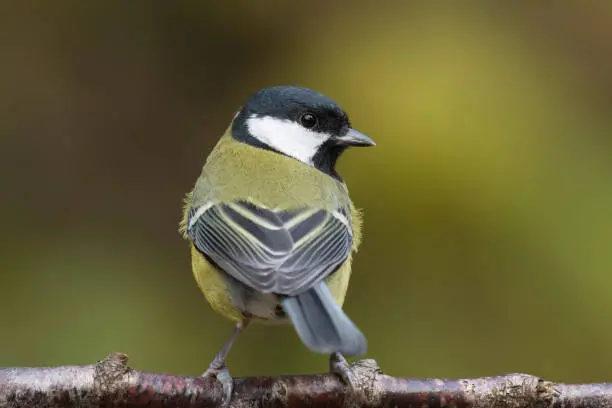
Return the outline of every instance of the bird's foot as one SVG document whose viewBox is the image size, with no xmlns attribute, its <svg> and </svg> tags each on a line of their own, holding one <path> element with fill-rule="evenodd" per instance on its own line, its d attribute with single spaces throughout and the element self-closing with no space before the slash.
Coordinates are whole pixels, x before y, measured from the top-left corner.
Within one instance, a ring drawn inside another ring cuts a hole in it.
<svg viewBox="0 0 612 408">
<path fill-rule="evenodd" d="M 228 405 L 231 399 L 233 388 L 233 379 L 230 374 L 226 366 L 225 360 L 217 357 L 211 363 L 209 367 L 202 375 L 204 377 L 208 377 L 215 378 L 221 383 L 223 390 L 223 400 L 226 406 Z"/>
<path fill-rule="evenodd" d="M 355 373 L 344 356 L 340 352 L 335 352 L 330 355 L 330 373 L 334 374 L 340 377 L 343 383 L 349 387 L 354 390 L 358 388 L 359 382 Z"/>
<path fill-rule="evenodd" d="M 376 381 L 376 377 L 382 373 L 375 360 L 369 359 L 357 361 L 350 365 L 341 353 L 335 352 L 330 355 L 330 373 L 339 376 L 341 380 L 350 390 L 348 394 L 353 406 L 366 406 L 371 405 L 367 391 L 372 388 Z"/>
</svg>

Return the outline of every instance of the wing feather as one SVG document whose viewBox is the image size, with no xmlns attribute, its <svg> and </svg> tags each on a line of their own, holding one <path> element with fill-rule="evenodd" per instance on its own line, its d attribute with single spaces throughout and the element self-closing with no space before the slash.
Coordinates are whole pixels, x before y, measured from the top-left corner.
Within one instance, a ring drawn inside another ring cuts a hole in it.
<svg viewBox="0 0 612 408">
<path fill-rule="evenodd" d="M 293 211 L 269 209 L 239 200 L 238 202 L 214 204 L 210 203 L 190 211 L 187 222 L 187 232 L 197 249 L 209 257 L 226 272 L 243 283 L 260 291 L 292 295 L 302 292 L 334 271 L 349 255 L 353 241 L 351 225 L 343 210 L 332 212 L 320 209 L 306 208 Z"/>
</svg>

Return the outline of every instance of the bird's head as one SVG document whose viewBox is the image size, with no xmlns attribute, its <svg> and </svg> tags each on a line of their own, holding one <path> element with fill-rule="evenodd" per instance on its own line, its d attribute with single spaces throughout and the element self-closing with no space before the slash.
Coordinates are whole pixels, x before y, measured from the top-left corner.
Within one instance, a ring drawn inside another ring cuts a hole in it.
<svg viewBox="0 0 612 408">
<path fill-rule="evenodd" d="M 347 114 L 337 103 L 322 94 L 306 88 L 290 86 L 279 86 L 260 90 L 249 98 L 235 117 L 232 126 L 232 136 L 238 141 L 286 155 L 305 163 L 333 176 L 339 178 L 335 170 L 335 164 L 341 153 L 351 146 L 372 146 L 376 143 L 369 137 L 351 128 L 350 122 Z"/>
</svg>

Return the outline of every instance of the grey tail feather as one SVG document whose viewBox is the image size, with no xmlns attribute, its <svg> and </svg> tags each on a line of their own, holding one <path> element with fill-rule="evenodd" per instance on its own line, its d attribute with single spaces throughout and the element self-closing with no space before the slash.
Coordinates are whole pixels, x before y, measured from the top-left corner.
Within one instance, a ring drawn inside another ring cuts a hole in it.
<svg viewBox="0 0 612 408">
<path fill-rule="evenodd" d="M 367 349 L 367 342 L 366 338 L 335 301 L 326 283 L 323 281 L 318 283 L 307 291 L 295 296 L 290 296 L 282 299 L 281 304 L 284 310 L 291 320 L 302 342 L 312 351 L 327 354 L 338 352 L 350 356 L 363 355 Z"/>
</svg>

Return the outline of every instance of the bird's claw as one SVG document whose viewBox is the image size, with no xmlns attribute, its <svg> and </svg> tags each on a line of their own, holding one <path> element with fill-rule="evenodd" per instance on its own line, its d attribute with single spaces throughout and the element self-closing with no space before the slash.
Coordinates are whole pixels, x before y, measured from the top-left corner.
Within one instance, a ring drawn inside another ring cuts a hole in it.
<svg viewBox="0 0 612 408">
<path fill-rule="evenodd" d="M 221 383 L 223 390 L 223 400 L 226 406 L 228 405 L 231 399 L 233 388 L 233 379 L 230 374 L 226 366 L 225 361 L 215 359 L 210 365 L 208 369 L 201 375 L 204 377 L 208 377 L 215 378 Z"/>
<path fill-rule="evenodd" d="M 330 373 L 334 374 L 340 377 L 343 383 L 348 386 L 353 390 L 357 390 L 359 387 L 359 382 L 356 375 L 344 356 L 340 352 L 335 352 L 330 355 Z"/>
</svg>

